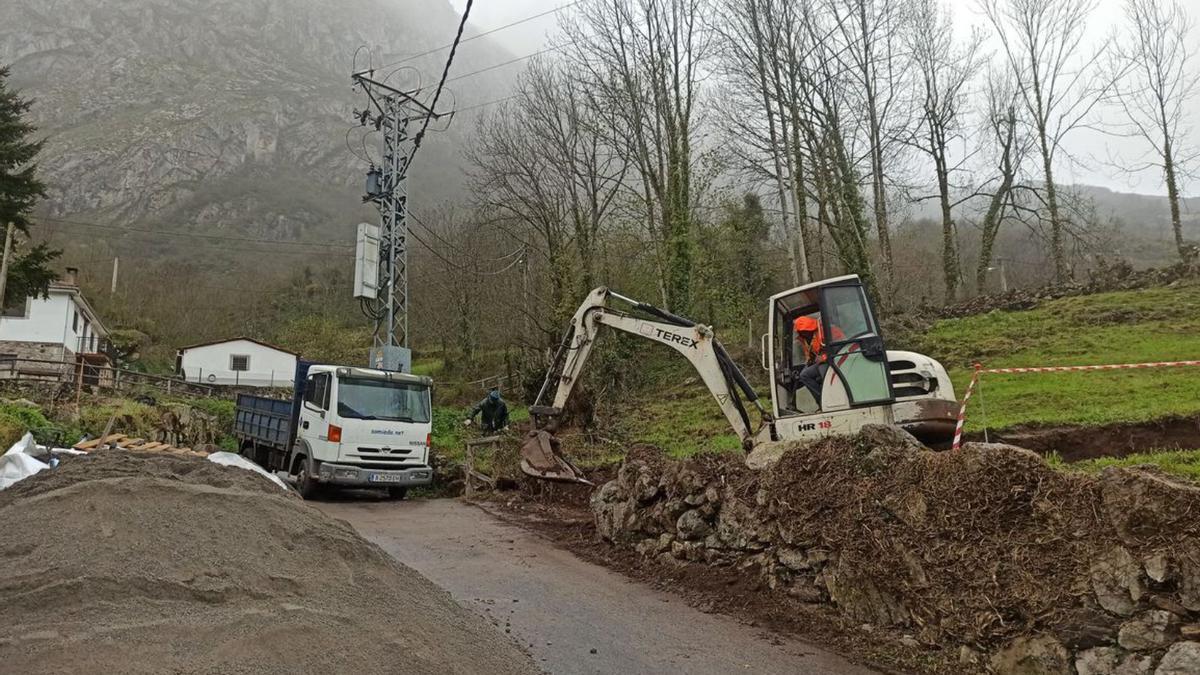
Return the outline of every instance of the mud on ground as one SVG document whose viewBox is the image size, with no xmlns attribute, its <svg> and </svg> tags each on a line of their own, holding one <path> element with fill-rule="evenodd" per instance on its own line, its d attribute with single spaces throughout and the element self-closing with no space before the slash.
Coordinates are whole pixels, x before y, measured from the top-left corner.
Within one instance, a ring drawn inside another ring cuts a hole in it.
<svg viewBox="0 0 1200 675">
<path fill-rule="evenodd" d="M 1171 450 L 1189 450 L 1200 449 L 1200 416 L 1178 416 L 1137 423 L 1125 423 L 1096 426 L 1029 425 L 989 432 L 986 437 L 993 442 L 1007 443 L 1035 451 L 1043 455 L 1056 452 L 1065 462 L 1074 462 L 1104 457 L 1120 458 L 1135 454 Z M 968 440 L 977 441 L 984 440 L 984 434 L 979 432 L 968 435 Z"/>
<path fill-rule="evenodd" d="M 195 459 L 111 451 L 67 460 L 56 470 L 42 472 L 0 493 L 0 556 L 5 572 L 0 581 L 0 662 L 6 672 L 35 673 L 119 672 L 124 673 L 537 673 L 527 656 L 481 618 L 455 604 L 447 593 L 359 536 L 347 523 L 327 517 L 255 473 Z"/>
</svg>

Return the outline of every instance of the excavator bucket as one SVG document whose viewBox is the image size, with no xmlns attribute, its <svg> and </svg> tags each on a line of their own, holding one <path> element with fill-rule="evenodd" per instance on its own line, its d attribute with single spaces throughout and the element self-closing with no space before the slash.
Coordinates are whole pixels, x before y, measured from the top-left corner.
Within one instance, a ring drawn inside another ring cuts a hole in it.
<svg viewBox="0 0 1200 675">
<path fill-rule="evenodd" d="M 521 468 L 524 473 L 532 477 L 547 480 L 578 483 L 592 485 L 583 475 L 581 471 L 561 455 L 561 442 L 551 433 L 543 429 L 535 429 L 526 435 L 521 446 Z"/>
</svg>

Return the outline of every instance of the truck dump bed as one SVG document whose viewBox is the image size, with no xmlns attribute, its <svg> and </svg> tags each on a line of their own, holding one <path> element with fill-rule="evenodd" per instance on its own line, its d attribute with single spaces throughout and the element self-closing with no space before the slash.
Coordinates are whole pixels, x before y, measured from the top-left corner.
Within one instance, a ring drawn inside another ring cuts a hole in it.
<svg viewBox="0 0 1200 675">
<path fill-rule="evenodd" d="M 274 399 L 246 394 L 238 394 L 236 402 L 234 424 L 234 434 L 240 438 L 251 438 L 259 444 L 286 451 L 291 441 L 293 402 L 289 400 Z"/>
</svg>

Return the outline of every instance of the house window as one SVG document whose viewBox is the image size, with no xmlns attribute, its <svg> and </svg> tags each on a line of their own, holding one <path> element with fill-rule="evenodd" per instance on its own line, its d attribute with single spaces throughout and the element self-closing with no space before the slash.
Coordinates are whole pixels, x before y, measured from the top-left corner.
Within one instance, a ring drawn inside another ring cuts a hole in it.
<svg viewBox="0 0 1200 675">
<path fill-rule="evenodd" d="M 77 309 L 74 313 L 72 332 L 78 333 L 79 327 L 79 323 L 80 315 Z"/>
<path fill-rule="evenodd" d="M 3 308 L 2 316 L 12 318 L 25 318 L 28 316 L 29 304 L 29 298 L 27 297 L 11 306 L 7 306 Z"/>
<path fill-rule="evenodd" d="M 249 370 L 249 355 L 231 355 L 230 360 L 230 370 L 237 372 L 245 372 Z"/>
</svg>

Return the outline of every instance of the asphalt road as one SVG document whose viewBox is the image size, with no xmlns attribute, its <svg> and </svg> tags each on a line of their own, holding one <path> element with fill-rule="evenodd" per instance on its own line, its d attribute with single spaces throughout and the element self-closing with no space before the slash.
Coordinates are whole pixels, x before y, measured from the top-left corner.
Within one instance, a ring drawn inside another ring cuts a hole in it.
<svg viewBox="0 0 1200 675">
<path fill-rule="evenodd" d="M 676 597 L 585 561 L 523 529 L 496 519 L 479 508 L 454 500 L 376 502 L 348 500 L 315 504 L 328 514 L 348 521 L 363 535 L 449 592 L 458 603 L 490 618 L 499 630 L 509 631 L 543 669 L 555 675 L 653 673 L 726 674 L 734 672 L 843 675 L 873 672 L 818 647 L 741 624 L 729 616 L 702 613 Z"/>
</svg>

